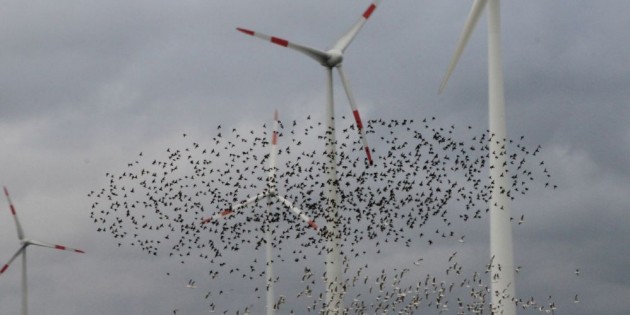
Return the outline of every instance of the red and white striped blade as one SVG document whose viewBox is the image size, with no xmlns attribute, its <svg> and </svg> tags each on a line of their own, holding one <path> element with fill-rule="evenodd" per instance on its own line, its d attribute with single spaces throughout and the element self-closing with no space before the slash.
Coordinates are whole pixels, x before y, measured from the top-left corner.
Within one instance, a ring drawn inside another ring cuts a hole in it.
<svg viewBox="0 0 630 315">
<path fill-rule="evenodd" d="M 23 244 L 19 249 L 11 258 L 0 270 L 0 275 L 4 273 L 8 268 L 13 261 L 26 249 L 27 245 L 28 244 Z"/>
<path fill-rule="evenodd" d="M 358 21 L 354 24 L 352 28 L 341 37 L 337 41 L 332 48 L 343 52 L 349 45 L 359 32 L 375 10 L 380 4 L 381 0 L 377 0 L 372 2 L 370 6 L 366 9 Z"/>
<path fill-rule="evenodd" d="M 69 251 L 77 253 L 85 253 L 83 250 L 71 248 L 66 246 L 49 243 L 40 241 L 32 240 L 27 240 L 23 243 L 27 244 L 51 248 L 59 250 Z"/>
<path fill-rule="evenodd" d="M 230 208 L 222 210 L 217 214 L 211 217 L 206 218 L 201 221 L 201 224 L 206 224 L 212 221 L 218 220 L 233 214 L 238 210 L 271 195 L 267 192 L 263 192 L 239 204 L 232 205 Z"/>
<path fill-rule="evenodd" d="M 201 221 L 201 224 L 206 224 L 212 221 L 218 220 L 225 217 L 230 215 L 234 213 L 234 211 L 230 209 L 223 209 L 217 214 L 211 217 L 206 218 Z"/>
<path fill-rule="evenodd" d="M 276 198 L 287 207 L 302 220 L 308 224 L 312 229 L 317 230 L 318 230 L 318 227 L 314 220 L 305 215 L 302 210 L 294 206 L 293 203 L 287 200 L 283 197 L 278 195 L 273 196 Z"/>
<path fill-rule="evenodd" d="M 467 44 L 471 34 L 475 27 L 488 0 L 475 0 L 472 8 L 466 23 L 463 31 L 458 42 L 456 50 L 447 70 L 446 74 L 442 81 L 439 89 L 439 93 L 442 93 L 446 86 L 450 77 L 456 66 Z"/>
<path fill-rule="evenodd" d="M 23 230 L 19 221 L 16 213 L 15 208 L 12 202 L 7 188 L 3 186 L 4 193 L 9 204 L 10 210 L 15 222 L 17 231 L 18 237 L 21 241 L 24 237 L 24 235 Z"/>
<path fill-rule="evenodd" d="M 328 55 L 324 52 L 314 48 L 292 42 L 278 37 L 267 35 L 262 33 L 247 29 L 242 28 L 238 27 L 237 30 L 245 34 L 259 38 L 281 46 L 293 49 L 307 55 L 312 58 L 321 63 L 328 59 Z"/>
<path fill-rule="evenodd" d="M 272 190 L 275 189 L 277 164 L 277 149 L 279 121 L 278 118 L 278 112 L 276 109 L 274 113 L 274 118 L 273 129 L 271 137 L 271 146 L 269 158 L 268 181 L 268 189 Z"/>
<path fill-rule="evenodd" d="M 338 65 L 337 69 L 340 75 L 346 94 L 348 98 L 349 102 L 360 136 L 362 142 L 363 148 L 366 154 L 369 165 L 373 165 L 370 148 L 368 144 L 367 140 L 359 112 L 356 105 L 350 86 L 349 81 L 346 77 L 341 65 Z"/>
</svg>

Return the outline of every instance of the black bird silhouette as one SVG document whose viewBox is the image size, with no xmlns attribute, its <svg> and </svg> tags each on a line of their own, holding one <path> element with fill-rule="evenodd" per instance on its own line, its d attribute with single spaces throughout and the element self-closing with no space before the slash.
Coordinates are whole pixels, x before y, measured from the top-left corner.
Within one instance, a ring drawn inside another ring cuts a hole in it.
<svg viewBox="0 0 630 315">
<path fill-rule="evenodd" d="M 458 228 L 483 217 L 487 211 L 491 183 L 488 179 L 488 158 L 507 154 L 507 176 L 512 183 L 502 191 L 513 199 L 525 195 L 538 177 L 547 179 L 549 172 L 532 154 L 541 149 L 530 150 L 514 139 L 501 152 L 489 152 L 487 142 L 493 140 L 487 131 L 475 135 L 471 125 L 461 132 L 452 123 L 442 127 L 436 119 L 370 120 L 364 127 L 367 134 L 378 134 L 381 140 L 373 148 L 374 166 L 367 168 L 364 153 L 356 149 L 360 141 L 352 122 L 341 119 L 338 123 L 346 123 L 337 139 L 339 200 L 334 201 L 340 210 L 336 215 L 327 213 L 325 129 L 309 117 L 286 125 L 281 123 L 279 131 L 287 145 L 278 152 L 278 166 L 275 177 L 287 199 L 295 201 L 321 224 L 316 234 L 287 211 L 265 211 L 269 206 L 263 199 L 240 215 L 203 225 L 199 222 L 214 211 L 254 196 L 266 185 L 265 175 L 269 157 L 269 134 L 265 127 L 216 135 L 202 140 L 184 132 L 185 141 L 170 146 L 159 156 L 140 155 L 121 172 L 106 172 L 103 188 L 91 190 L 88 196 L 94 200 L 90 215 L 99 232 L 110 233 L 117 244 L 137 247 L 151 256 L 164 254 L 182 264 L 198 259 L 207 260 L 210 269 L 205 279 L 197 278 L 191 284 L 209 290 L 206 297 L 213 296 L 213 312 L 220 302 L 227 303 L 229 288 L 212 286 L 218 277 L 239 284 L 243 278 L 259 300 L 265 287 L 264 275 L 265 263 L 246 254 L 258 249 L 265 243 L 262 222 L 273 222 L 274 264 L 278 263 L 285 272 L 274 281 L 296 278 L 304 288 L 275 301 L 279 312 L 300 314 L 318 313 L 323 307 L 325 293 L 347 295 L 345 309 L 356 314 L 391 313 L 411 314 L 421 308 L 448 311 L 476 313 L 486 308 L 490 297 L 489 286 L 481 280 L 486 268 L 478 272 L 464 266 L 456 250 L 443 259 L 444 272 L 419 278 L 416 270 L 423 267 L 430 257 L 423 255 L 424 262 L 419 265 L 417 256 L 408 259 L 407 267 L 382 269 L 362 263 L 393 254 L 392 250 L 430 250 L 436 246 L 468 246 Z M 334 292 L 324 286 L 323 255 L 327 252 L 326 241 L 337 238 L 340 242 L 344 259 L 342 286 Z M 511 297 L 509 302 L 528 308 L 550 310 L 549 305 Z M 338 224 L 340 235 L 333 235 L 325 224 Z M 225 311 L 245 313 L 245 308 Z"/>
</svg>

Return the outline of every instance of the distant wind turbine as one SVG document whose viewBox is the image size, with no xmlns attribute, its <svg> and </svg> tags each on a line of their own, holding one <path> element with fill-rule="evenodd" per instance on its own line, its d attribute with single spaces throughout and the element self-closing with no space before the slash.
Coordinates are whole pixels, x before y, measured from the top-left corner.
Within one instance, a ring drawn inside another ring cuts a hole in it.
<svg viewBox="0 0 630 315">
<path fill-rule="evenodd" d="M 273 129 L 271 140 L 271 150 L 269 156 L 269 163 L 267 179 L 267 187 L 260 193 L 239 204 L 235 204 L 212 217 L 203 220 L 202 224 L 225 217 L 232 214 L 236 211 L 256 202 L 263 199 L 267 199 L 268 206 L 268 210 L 265 229 L 266 249 L 266 288 L 267 292 L 266 301 L 267 315 L 271 315 L 275 314 L 274 303 L 273 263 L 272 258 L 272 233 L 269 219 L 272 199 L 275 199 L 284 205 L 302 220 L 308 224 L 313 230 L 319 229 L 314 220 L 305 215 L 302 210 L 296 207 L 292 203 L 282 196 L 278 195 L 276 185 L 277 155 L 278 128 L 279 124 L 277 111 L 275 111 Z"/>
<path fill-rule="evenodd" d="M 85 253 L 81 250 L 69 248 L 65 246 L 52 244 L 48 243 L 25 238 L 24 235 L 23 230 L 19 221 L 14 207 L 9 195 L 7 188 L 3 186 L 5 195 L 9 204 L 10 210 L 13 216 L 16 225 L 18 237 L 21 244 L 20 248 L 18 250 L 11 258 L 0 270 L 0 275 L 4 273 L 12 262 L 20 255 L 22 255 L 22 313 L 24 315 L 28 315 L 27 306 L 28 302 L 27 293 L 27 274 L 26 263 L 27 259 L 26 250 L 29 245 L 33 245 L 61 250 L 72 251 L 78 253 Z"/>
<path fill-rule="evenodd" d="M 507 173 L 507 166 L 505 108 L 504 86 L 502 65 L 500 31 L 500 0 L 475 0 L 471 11 L 460 38 L 454 55 L 439 89 L 440 94 L 444 89 L 455 67 L 483 10 L 487 5 L 488 11 L 488 38 L 489 124 L 490 139 L 489 148 L 491 190 L 490 209 L 490 237 L 491 257 L 493 257 L 491 282 L 492 296 L 491 300 L 494 314 L 516 315 L 516 307 L 512 300 L 515 296 L 515 284 L 512 237 L 511 216 L 511 210 L 509 206 L 509 196 L 505 193 L 510 190 Z"/>
<path fill-rule="evenodd" d="M 362 122 L 347 78 L 342 68 L 342 63 L 345 50 L 356 36 L 382 0 L 376 0 L 366 9 L 360 18 L 349 31 L 339 38 L 329 50 L 325 51 L 320 50 L 283 39 L 242 28 L 236 28 L 241 32 L 287 48 L 293 49 L 310 57 L 326 68 L 327 110 L 327 123 L 326 138 L 327 144 L 326 153 L 329 159 L 326 171 L 328 178 L 326 190 L 327 191 L 328 217 L 326 228 L 330 236 L 327 241 L 326 272 L 326 284 L 327 288 L 326 299 L 327 314 L 343 313 L 341 260 L 340 233 L 338 225 L 340 218 L 336 207 L 339 203 L 337 174 L 336 169 L 336 140 L 334 118 L 333 85 L 333 68 L 337 69 L 342 83 L 349 101 L 367 158 L 369 164 L 373 163 Z"/>
</svg>

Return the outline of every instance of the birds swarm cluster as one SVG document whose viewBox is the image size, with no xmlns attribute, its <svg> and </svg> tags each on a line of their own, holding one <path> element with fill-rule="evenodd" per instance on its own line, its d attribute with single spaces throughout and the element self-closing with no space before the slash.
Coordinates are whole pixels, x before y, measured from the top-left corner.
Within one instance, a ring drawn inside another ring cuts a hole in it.
<svg viewBox="0 0 630 315">
<path fill-rule="evenodd" d="M 494 139 L 487 131 L 474 135 L 472 126 L 463 131 L 439 125 L 433 117 L 420 120 L 370 120 L 365 127 L 366 134 L 378 140 L 373 150 L 375 164 L 369 167 L 353 124 L 337 129 L 337 170 L 340 217 L 332 218 L 327 215 L 325 192 L 326 178 L 325 126 L 308 118 L 281 124 L 276 176 L 277 189 L 323 228 L 315 231 L 294 216 L 282 205 L 268 205 L 264 199 L 223 219 L 202 224 L 202 220 L 258 193 L 266 185 L 270 132 L 266 125 L 246 131 L 218 126 L 216 134 L 203 141 L 195 141 L 185 134 L 177 145 L 167 148 L 161 157 L 151 157 L 141 154 L 118 174 L 107 172 L 107 185 L 88 194 L 93 200 L 91 216 L 99 232 L 110 233 L 119 245 L 132 245 L 153 256 L 165 252 L 183 264 L 196 257 L 209 261 L 207 298 L 214 298 L 209 310 L 214 311 L 226 288 L 214 286 L 211 281 L 217 277 L 245 279 L 258 298 L 240 312 L 249 312 L 251 305 L 264 302 L 264 260 L 254 253 L 265 243 L 262 231 L 269 227 L 273 232 L 274 264 L 287 264 L 287 271 L 275 279 L 303 285 L 298 295 L 280 295 L 274 307 L 286 313 L 316 313 L 325 308 L 323 297 L 326 291 L 322 275 L 315 276 L 317 270 L 322 270 L 327 238 L 332 237 L 323 223 L 333 220 L 340 226 L 344 270 L 343 298 L 347 313 L 395 313 L 410 314 L 421 307 L 433 308 L 441 312 L 455 307 L 461 313 L 489 313 L 493 306 L 488 305 L 490 289 L 481 279 L 490 269 L 474 271 L 457 262 L 455 252 L 450 255 L 444 271 L 448 278 L 429 274 L 423 277 L 410 277 L 409 271 L 422 265 L 421 260 L 410 261 L 400 269 L 369 267 L 364 258 L 398 247 L 418 249 L 444 242 L 464 243 L 464 235 L 457 232 L 454 224 L 480 219 L 487 213 L 491 187 L 488 172 L 488 159 L 507 154 L 507 172 L 501 175 L 511 178 L 511 187 L 501 187 L 501 192 L 513 199 L 526 194 L 534 182 L 555 189 L 543 161 L 538 160 L 539 146 L 531 150 L 520 140 Z M 555 303 L 539 304 L 534 299 L 511 298 L 510 303 L 547 312 L 556 308 Z M 488 141 L 503 141 L 502 152 L 488 152 Z M 524 214 L 514 222 L 524 223 Z"/>
</svg>

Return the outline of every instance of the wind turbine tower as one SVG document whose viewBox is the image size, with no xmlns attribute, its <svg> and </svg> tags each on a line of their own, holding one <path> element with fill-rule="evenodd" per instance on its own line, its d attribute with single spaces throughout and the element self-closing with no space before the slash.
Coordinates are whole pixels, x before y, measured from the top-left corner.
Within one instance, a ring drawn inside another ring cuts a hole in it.
<svg viewBox="0 0 630 315">
<path fill-rule="evenodd" d="M 274 199 L 282 204 L 301 220 L 308 224 L 311 229 L 317 231 L 318 227 L 314 220 L 306 215 L 302 210 L 298 208 L 290 201 L 277 193 L 277 180 L 276 176 L 277 166 L 277 153 L 278 155 L 277 143 L 279 135 L 278 130 L 279 125 L 278 112 L 274 111 L 274 117 L 273 130 L 271 138 L 271 142 L 267 175 L 267 184 L 265 189 L 260 193 L 241 203 L 231 205 L 230 208 L 223 210 L 215 216 L 204 219 L 201 223 L 204 224 L 220 219 L 233 214 L 237 211 L 251 204 L 253 204 L 261 200 L 266 199 L 268 205 L 264 228 L 266 245 L 265 249 L 266 257 L 266 307 L 267 315 L 275 315 L 274 303 L 275 295 L 274 291 L 273 268 L 272 235 L 270 218 L 271 204 Z"/>
<path fill-rule="evenodd" d="M 337 69 L 351 108 L 369 165 L 373 163 L 362 122 L 347 78 L 342 67 L 345 51 L 378 6 L 382 0 L 374 0 L 351 29 L 339 38 L 329 50 L 325 51 L 292 42 L 281 38 L 242 28 L 236 28 L 241 32 L 283 47 L 289 48 L 304 54 L 316 61 L 326 69 L 326 80 L 327 100 L 326 113 L 327 117 L 326 132 L 326 153 L 328 157 L 328 162 L 324 169 L 327 175 L 327 184 L 325 188 L 327 208 L 326 228 L 327 234 L 326 277 L 326 314 L 344 314 L 343 298 L 341 248 L 340 216 L 338 210 L 339 201 L 336 162 L 336 137 L 334 115 L 333 80 L 333 68 Z"/>
<path fill-rule="evenodd" d="M 52 244 L 45 242 L 29 239 L 25 237 L 22 227 L 19 221 L 8 191 L 6 187 L 4 187 L 4 193 L 9 204 L 10 210 L 15 222 L 19 241 L 20 241 L 21 245 L 17 251 L 10 259 L 0 270 L 0 275 L 4 273 L 8 269 L 10 265 L 20 254 L 22 258 L 22 271 L 21 275 L 22 289 L 22 315 L 28 315 L 28 301 L 27 278 L 27 247 L 31 245 L 51 248 L 59 250 L 71 251 L 78 253 L 84 253 L 84 251 L 77 249 L 69 248 L 65 246 Z"/>
<path fill-rule="evenodd" d="M 440 87 L 440 94 L 443 90 L 456 65 L 483 10 L 487 7 L 488 19 L 488 72 L 489 88 L 488 92 L 489 108 L 489 154 L 491 197 L 489 205 L 490 213 L 491 288 L 491 296 L 492 310 L 494 314 L 516 315 L 516 306 L 513 300 L 515 296 L 515 279 L 511 219 L 510 198 L 508 194 L 510 187 L 507 165 L 507 136 L 506 131 L 504 86 L 501 51 L 500 16 L 500 0 L 475 0 L 464 29 L 459 40 L 455 53 Z"/>
</svg>

